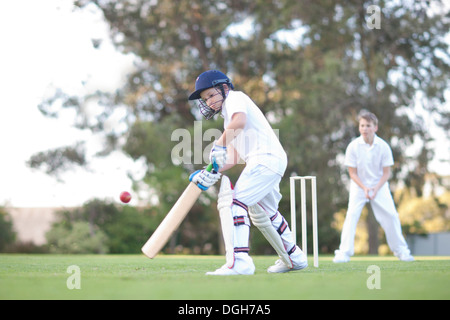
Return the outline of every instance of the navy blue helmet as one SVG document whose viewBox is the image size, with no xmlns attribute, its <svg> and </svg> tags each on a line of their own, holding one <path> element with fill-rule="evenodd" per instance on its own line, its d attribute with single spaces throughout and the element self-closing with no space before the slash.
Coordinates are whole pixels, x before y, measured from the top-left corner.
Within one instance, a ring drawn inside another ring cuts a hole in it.
<svg viewBox="0 0 450 320">
<path fill-rule="evenodd" d="M 200 95 L 201 92 L 207 89 L 218 86 L 223 84 L 227 84 L 231 89 L 235 89 L 231 81 L 225 74 L 220 71 L 216 70 L 210 70 L 200 74 L 195 83 L 195 91 L 189 96 L 189 100 L 196 100 L 201 98 Z"/>
<path fill-rule="evenodd" d="M 216 110 L 209 107 L 205 101 L 200 96 L 201 92 L 210 88 L 216 88 L 221 94 L 224 100 L 226 97 L 225 90 L 222 85 L 226 84 L 230 89 L 235 89 L 230 79 L 223 73 L 217 70 L 209 70 L 199 75 L 195 83 L 195 91 L 189 95 L 189 100 L 198 100 L 198 104 L 201 114 L 207 119 L 211 119 L 213 116 L 221 111 L 221 108 Z"/>
</svg>

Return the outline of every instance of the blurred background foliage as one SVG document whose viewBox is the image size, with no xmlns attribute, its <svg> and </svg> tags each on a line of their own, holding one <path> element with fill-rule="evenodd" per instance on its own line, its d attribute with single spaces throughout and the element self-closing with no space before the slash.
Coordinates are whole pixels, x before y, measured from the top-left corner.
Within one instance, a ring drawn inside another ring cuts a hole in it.
<svg viewBox="0 0 450 320">
<path fill-rule="evenodd" d="M 206 163 L 193 163 L 194 154 L 184 155 L 189 161 L 174 159 L 172 152 L 179 142 L 172 139 L 174 130 L 185 128 L 194 138 L 194 125 L 201 117 L 195 105 L 186 101 L 197 76 L 206 69 L 220 69 L 230 76 L 237 90 L 246 92 L 263 111 L 275 129 L 279 130 L 279 137 L 288 154 L 289 164 L 281 185 L 282 199 L 279 210 L 289 218 L 289 175 L 317 175 L 318 181 L 319 235 L 321 252 L 330 253 L 337 248 L 348 197 L 346 189 L 349 179 L 342 162 L 346 146 L 358 133 L 356 115 L 364 107 L 379 117 L 379 135 L 391 145 L 395 160 L 391 182 L 405 231 L 422 233 L 437 229 L 449 230 L 449 196 L 434 196 L 434 191 L 449 185 L 448 178 L 438 176 L 427 169 L 434 152 L 430 148 L 431 139 L 420 109 L 433 117 L 436 125 L 450 133 L 450 111 L 445 105 L 445 90 L 449 87 L 450 53 L 445 37 L 449 29 L 449 14 L 442 1 L 270 0 L 253 1 L 169 0 L 80 0 L 75 2 L 78 10 L 94 5 L 102 11 L 110 29 L 110 35 L 118 51 L 135 54 L 135 68 L 121 88 L 114 93 L 97 91 L 82 97 L 68 95 L 60 90 L 38 106 L 43 114 L 54 117 L 67 108 L 78 110 L 74 125 L 104 137 L 104 149 L 97 154 L 104 157 L 114 150 L 121 150 L 136 160 L 145 159 L 147 171 L 143 181 L 155 194 L 157 201 L 142 208 L 120 207 L 102 200 L 94 199 L 75 211 L 60 212 L 61 219 L 47 235 L 50 251 L 73 252 L 83 247 L 95 252 L 137 252 L 185 188 L 189 174 Z M 223 252 L 216 202 L 217 187 L 204 193 L 166 248 L 166 252 L 215 253 Z M 82 143 L 57 150 L 44 151 L 31 157 L 29 165 L 56 177 L 60 171 L 88 164 Z M 274 253 L 257 230 L 253 230 L 251 244 L 252 253 Z M 117 108 L 127 108 L 123 121 L 127 130 L 110 128 L 105 123 Z M 103 110 L 88 121 L 83 106 L 94 99 Z M 369 5 L 380 7 L 380 29 L 370 27 L 374 17 Z M 76 248 L 60 242 L 70 236 L 86 239 L 85 243 Z M 202 133 L 211 128 L 222 129 L 222 121 L 202 121 Z M 206 147 L 212 142 L 203 137 L 189 142 L 193 149 Z M 370 242 L 364 252 L 378 250 L 379 243 Z M 234 182 L 242 168 L 238 166 L 229 173 Z M 432 187 L 426 198 L 423 193 L 427 185 Z M 413 157 L 405 151 L 415 145 Z M 375 237 L 383 242 L 383 235 Z"/>
</svg>

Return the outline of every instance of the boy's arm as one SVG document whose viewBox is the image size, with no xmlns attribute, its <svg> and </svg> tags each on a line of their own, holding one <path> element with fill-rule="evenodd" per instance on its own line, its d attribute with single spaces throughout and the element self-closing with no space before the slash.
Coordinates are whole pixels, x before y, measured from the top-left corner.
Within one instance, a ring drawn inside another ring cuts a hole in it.
<svg viewBox="0 0 450 320">
<path fill-rule="evenodd" d="M 383 167 L 383 174 L 380 180 L 377 184 L 372 190 L 373 190 L 373 193 L 371 197 L 369 198 L 372 200 L 374 199 L 378 191 L 388 180 L 390 176 L 390 168 L 389 166 L 387 167 Z"/>
<path fill-rule="evenodd" d="M 218 140 L 214 144 L 209 156 L 210 160 L 215 169 L 217 166 L 220 170 L 222 172 L 234 166 L 235 162 L 236 154 L 231 154 L 232 158 L 231 161 L 226 159 L 230 156 L 227 147 L 229 146 L 231 147 L 230 143 L 239 135 L 244 128 L 247 120 L 246 113 L 238 112 L 233 114 L 230 122 Z M 228 166 L 224 169 L 223 169 L 226 164 Z"/>
<path fill-rule="evenodd" d="M 375 198 L 378 191 L 388 180 L 390 176 L 390 167 L 383 167 L 383 174 L 381 178 L 374 188 L 369 188 L 364 185 L 360 179 L 357 173 L 357 169 L 352 167 L 348 167 L 350 177 L 357 185 L 363 189 L 365 194 L 366 198 L 372 200 Z"/>
<path fill-rule="evenodd" d="M 351 179 L 361 188 L 362 188 L 365 194 L 366 199 L 370 199 L 370 194 L 369 196 L 370 189 L 363 184 L 357 173 L 357 168 L 353 167 L 348 167 L 349 174 Z"/>
<path fill-rule="evenodd" d="M 225 164 L 219 171 L 221 173 L 232 168 L 233 167 L 237 164 L 240 158 L 239 154 L 238 153 L 232 145 L 229 145 L 227 148 L 227 160 Z"/>
<path fill-rule="evenodd" d="M 217 140 L 215 144 L 219 146 L 227 147 L 230 142 L 237 136 L 238 136 L 243 129 L 244 129 L 246 122 L 246 114 L 242 112 L 238 112 L 234 114 L 233 114 L 230 122 L 227 127 L 224 131 L 221 137 Z"/>
</svg>

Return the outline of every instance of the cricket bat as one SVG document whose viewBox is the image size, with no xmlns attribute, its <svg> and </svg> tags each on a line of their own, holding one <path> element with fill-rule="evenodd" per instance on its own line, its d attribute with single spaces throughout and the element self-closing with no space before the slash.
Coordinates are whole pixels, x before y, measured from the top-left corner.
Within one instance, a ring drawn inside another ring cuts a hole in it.
<svg viewBox="0 0 450 320">
<path fill-rule="evenodd" d="M 173 233 L 179 226 L 186 216 L 200 195 L 202 191 L 194 182 L 190 182 L 188 186 L 161 223 L 149 239 L 142 248 L 141 251 L 149 258 L 154 258 L 167 242 Z M 212 169 L 212 163 L 205 169 L 210 172 Z"/>
</svg>

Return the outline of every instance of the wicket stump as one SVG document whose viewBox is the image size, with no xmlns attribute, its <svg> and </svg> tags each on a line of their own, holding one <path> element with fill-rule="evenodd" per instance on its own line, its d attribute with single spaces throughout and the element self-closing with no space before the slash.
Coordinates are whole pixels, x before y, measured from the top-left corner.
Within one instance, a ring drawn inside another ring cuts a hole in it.
<svg viewBox="0 0 450 320">
<path fill-rule="evenodd" d="M 307 221 L 306 198 L 306 180 L 311 180 L 311 196 L 312 200 L 311 204 L 312 208 L 313 254 L 314 262 L 314 267 L 319 267 L 318 253 L 317 208 L 316 181 L 316 176 L 295 176 L 290 178 L 290 188 L 291 210 L 291 227 L 294 238 L 294 242 L 296 243 L 296 202 L 295 181 L 300 179 L 301 215 L 302 239 L 301 248 L 305 255 L 307 255 Z"/>
</svg>

